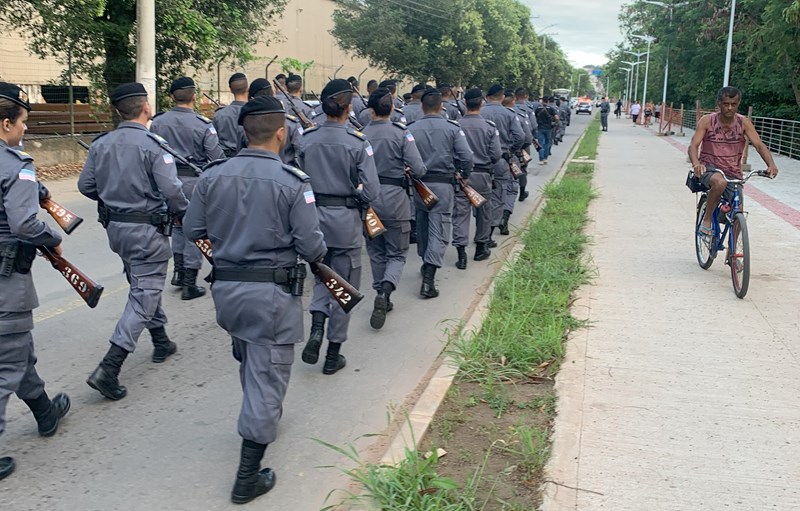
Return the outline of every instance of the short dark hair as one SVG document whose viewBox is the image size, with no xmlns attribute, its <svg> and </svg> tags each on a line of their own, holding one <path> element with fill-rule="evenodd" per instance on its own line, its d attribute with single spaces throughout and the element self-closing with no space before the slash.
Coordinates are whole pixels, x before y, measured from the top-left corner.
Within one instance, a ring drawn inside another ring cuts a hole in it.
<svg viewBox="0 0 800 511">
<path fill-rule="evenodd" d="M 322 107 L 323 111 L 327 116 L 339 118 L 343 114 L 347 106 L 351 104 L 353 93 L 351 92 L 343 92 L 329 97 L 322 101 Z"/>
<path fill-rule="evenodd" d="M 476 110 L 480 109 L 483 103 L 483 99 L 482 97 L 478 97 L 478 98 L 469 99 L 465 101 L 467 109 L 470 110 Z"/>
<path fill-rule="evenodd" d="M 231 81 L 229 85 L 231 92 L 235 95 L 242 95 L 248 91 L 248 82 L 246 77 L 242 77 L 235 80 Z"/>
<path fill-rule="evenodd" d="M 442 97 L 441 93 L 431 94 L 430 93 L 425 95 L 422 99 L 422 108 L 424 113 L 433 112 L 431 113 L 436 113 L 440 111 L 442 106 Z"/>
<path fill-rule="evenodd" d="M 281 73 L 275 76 L 275 80 L 285 79 L 287 78 L 285 74 Z"/>
<path fill-rule="evenodd" d="M 731 86 L 725 86 L 720 89 L 717 95 L 717 103 L 721 103 L 724 97 L 733 98 L 738 97 L 741 101 L 741 92 L 738 88 Z"/>
<path fill-rule="evenodd" d="M 301 90 L 303 83 L 302 81 L 290 81 L 292 82 L 287 81 L 286 84 L 286 88 L 288 92 L 298 92 Z"/>
<path fill-rule="evenodd" d="M 270 113 L 272 114 L 252 115 L 247 115 L 243 121 L 243 128 L 249 144 L 263 144 L 270 141 L 275 135 L 279 128 L 285 126 L 285 115 L 281 113 Z"/>
<path fill-rule="evenodd" d="M 377 80 L 371 79 L 373 80 L 369 80 L 367 84 L 367 88 L 368 90 L 373 87 L 377 88 L 378 87 L 378 83 Z"/>
<path fill-rule="evenodd" d="M 528 91 L 525 87 L 520 87 L 516 89 L 515 93 L 515 97 L 518 99 L 525 98 L 523 97 L 528 96 Z"/>
<path fill-rule="evenodd" d="M 22 113 L 23 107 L 9 100 L 4 99 L 0 99 L 0 121 L 5 119 L 9 119 L 12 124 L 15 123 Z"/>
<path fill-rule="evenodd" d="M 142 113 L 147 102 L 147 96 L 132 96 L 121 100 L 114 104 L 114 108 L 118 111 L 121 119 L 126 121 L 138 118 Z"/>
<path fill-rule="evenodd" d="M 192 102 L 192 97 L 196 92 L 196 88 L 187 88 L 185 89 L 181 89 L 175 90 L 172 94 L 173 97 L 176 103 L 188 103 Z"/>
</svg>

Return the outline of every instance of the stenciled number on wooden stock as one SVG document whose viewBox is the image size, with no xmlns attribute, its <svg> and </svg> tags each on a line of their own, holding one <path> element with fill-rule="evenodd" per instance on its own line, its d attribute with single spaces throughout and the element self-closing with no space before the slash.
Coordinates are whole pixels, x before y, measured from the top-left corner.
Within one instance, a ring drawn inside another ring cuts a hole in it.
<svg viewBox="0 0 800 511">
<path fill-rule="evenodd" d="M 335 278 L 330 278 L 325 284 L 335 295 L 342 305 L 346 305 L 352 300 L 352 296 L 348 293 L 345 290 L 341 285 Z"/>
</svg>

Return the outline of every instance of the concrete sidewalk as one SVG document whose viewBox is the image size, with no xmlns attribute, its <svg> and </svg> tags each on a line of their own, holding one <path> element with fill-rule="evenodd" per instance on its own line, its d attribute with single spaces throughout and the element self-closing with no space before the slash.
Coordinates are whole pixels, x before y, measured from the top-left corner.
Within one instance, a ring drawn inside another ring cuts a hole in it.
<svg viewBox="0 0 800 511">
<path fill-rule="evenodd" d="M 796 175 L 787 167 L 776 182 L 758 181 L 761 196 L 746 188 L 752 267 L 749 295 L 742 301 L 733 295 L 728 268 L 719 257 L 707 272 L 698 267 L 693 242 L 695 199 L 685 187 L 685 152 L 645 129 L 631 127 L 629 121 L 610 118 L 610 132 L 602 134 L 595 179 L 599 197 L 591 204 L 590 255 L 598 271 L 595 280 L 582 289 L 574 310 L 592 325 L 573 334 L 556 384 L 559 398 L 553 453 L 548 469 L 544 510 L 666 511 L 800 509 L 800 337 L 800 276 L 800 229 L 790 221 L 794 210 L 789 204 Z M 784 206 L 785 217 L 773 212 L 775 206 Z M 688 145 L 688 137 L 675 140 Z"/>
</svg>

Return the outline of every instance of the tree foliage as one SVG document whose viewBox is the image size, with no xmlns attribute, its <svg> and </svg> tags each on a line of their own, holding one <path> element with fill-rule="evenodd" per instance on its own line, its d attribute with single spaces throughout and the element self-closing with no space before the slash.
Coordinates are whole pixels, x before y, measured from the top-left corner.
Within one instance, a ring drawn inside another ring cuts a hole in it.
<svg viewBox="0 0 800 511">
<path fill-rule="evenodd" d="M 647 97 L 660 101 L 662 96 L 664 66 L 668 52 L 670 65 L 667 101 L 693 106 L 697 98 L 708 108 L 714 104 L 717 91 L 722 86 L 730 12 L 730 0 L 712 0 L 675 7 L 671 24 L 668 9 L 636 1 L 623 6 L 619 17 L 627 40 L 607 54 L 612 91 L 623 91 L 625 74 L 618 71 L 633 56 L 622 53 L 623 48 L 643 50 L 642 42 L 632 38 L 631 34 L 648 34 L 657 38 L 651 49 L 650 67 Z M 743 105 L 752 105 L 757 115 L 800 119 L 800 25 L 800 0 L 738 0 L 736 9 L 730 79 L 730 84 L 743 90 Z M 640 69 L 640 83 L 644 69 Z"/>
<path fill-rule="evenodd" d="M 110 88 L 135 79 L 136 33 L 136 0 L 5 0 L 0 6 L 0 23 L 19 29 L 28 35 L 31 52 L 41 57 L 52 57 L 65 66 L 71 60 L 74 73 Z M 244 62 L 254 59 L 251 47 L 282 11 L 288 0 L 156 0 L 156 44 L 158 76 L 164 84 L 191 68 L 202 68 L 223 59 Z"/>
<path fill-rule="evenodd" d="M 555 40 L 537 36 L 530 23 L 531 9 L 516 0 L 429 0 L 425 2 L 389 0 L 339 0 L 340 8 L 335 11 L 333 34 L 342 48 L 397 77 L 407 77 L 423 82 L 434 80 L 452 82 L 466 86 L 499 82 L 509 86 L 526 85 L 533 90 L 569 87 L 573 69 Z"/>
</svg>

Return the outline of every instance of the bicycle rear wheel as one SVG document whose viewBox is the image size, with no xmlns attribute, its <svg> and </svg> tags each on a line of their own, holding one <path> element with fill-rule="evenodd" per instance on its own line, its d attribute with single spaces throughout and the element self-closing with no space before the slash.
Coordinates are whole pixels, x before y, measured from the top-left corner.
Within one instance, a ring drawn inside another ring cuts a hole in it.
<svg viewBox="0 0 800 511">
<path fill-rule="evenodd" d="M 733 286 L 735 293 L 738 298 L 744 298 L 748 291 L 750 272 L 750 264 L 749 239 L 745 215 L 742 213 L 737 213 L 734 218 L 731 227 L 732 232 L 729 250 L 728 262 L 730 266 Z"/>
<path fill-rule="evenodd" d="M 710 268 L 714 260 L 716 253 L 716 240 L 712 237 L 699 235 L 699 231 L 703 217 L 704 217 L 707 205 L 707 196 L 701 195 L 697 208 L 697 212 L 695 228 L 695 244 L 697 260 L 701 268 L 706 269 Z"/>
</svg>

